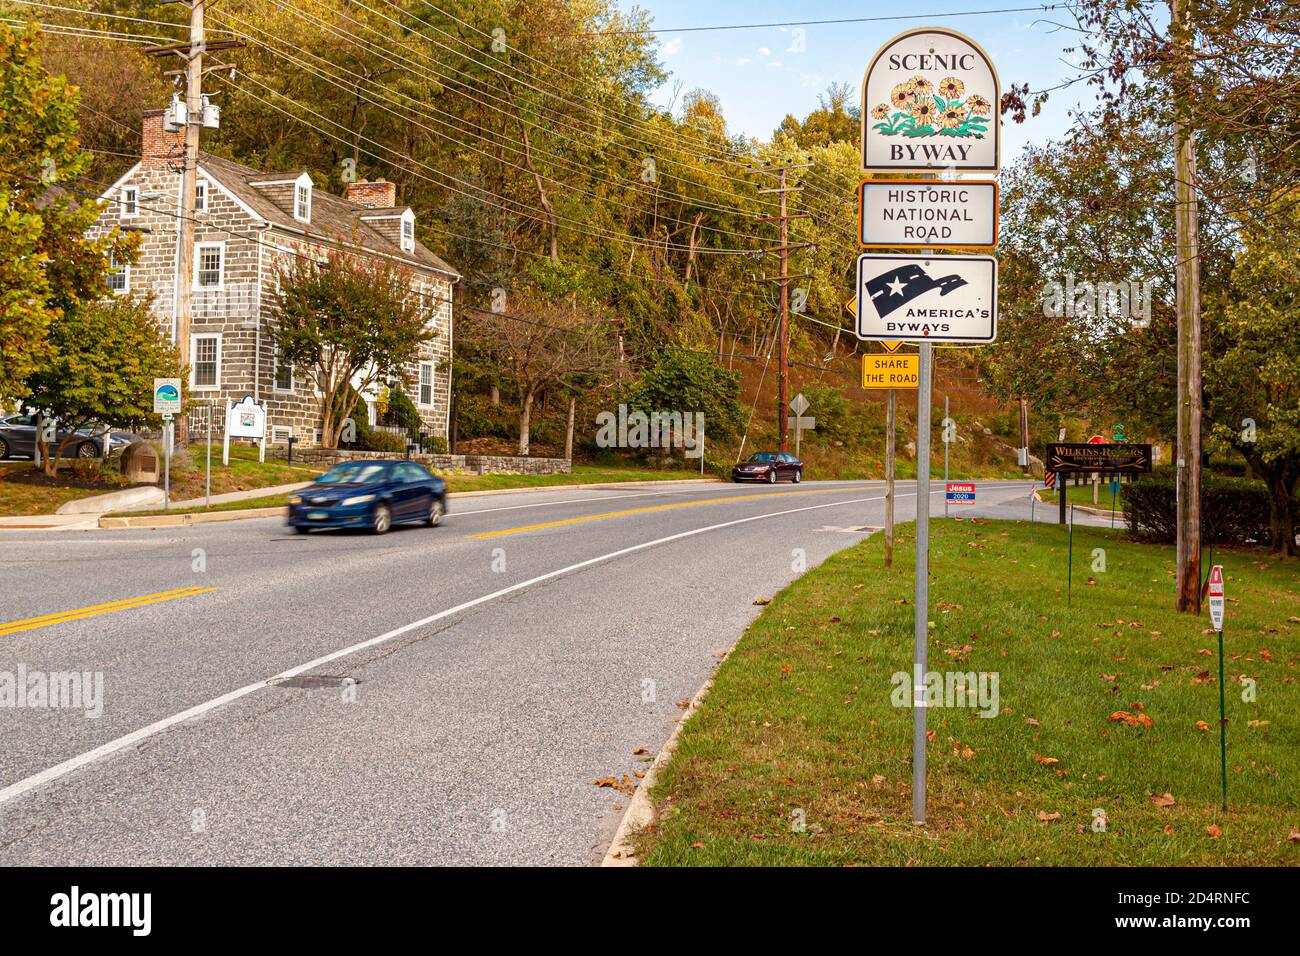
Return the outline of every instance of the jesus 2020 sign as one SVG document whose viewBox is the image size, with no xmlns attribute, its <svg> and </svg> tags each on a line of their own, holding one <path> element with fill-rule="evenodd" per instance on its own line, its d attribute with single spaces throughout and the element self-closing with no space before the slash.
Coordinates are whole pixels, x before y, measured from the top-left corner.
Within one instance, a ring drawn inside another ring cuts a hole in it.
<svg viewBox="0 0 1300 956">
<path fill-rule="evenodd" d="M 862 171 L 879 173 L 952 171 L 997 172 L 1000 167 L 1000 84 L 991 60 L 974 41 L 954 31 L 938 28 L 923 28 L 902 33 L 881 48 L 865 73 L 862 90 Z"/>
</svg>

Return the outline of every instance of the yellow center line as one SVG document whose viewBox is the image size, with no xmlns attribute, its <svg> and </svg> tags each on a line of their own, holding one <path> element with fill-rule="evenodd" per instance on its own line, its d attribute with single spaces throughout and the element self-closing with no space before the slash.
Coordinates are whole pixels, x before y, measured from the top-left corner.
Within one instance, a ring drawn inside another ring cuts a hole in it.
<svg viewBox="0 0 1300 956">
<path fill-rule="evenodd" d="M 105 603 L 12 621 L 0 624 L 0 636 L 49 626 L 56 624 L 95 616 L 218 590 L 216 587 L 184 587 Z"/>
<path fill-rule="evenodd" d="M 729 496 L 725 497 L 671 503 L 584 516 L 481 533 L 466 535 L 466 538 L 484 539 L 593 521 L 709 504 L 787 496 L 851 491 L 852 489 L 840 488 L 828 489 L 824 488 L 797 491 L 775 492 Z"/>
</svg>

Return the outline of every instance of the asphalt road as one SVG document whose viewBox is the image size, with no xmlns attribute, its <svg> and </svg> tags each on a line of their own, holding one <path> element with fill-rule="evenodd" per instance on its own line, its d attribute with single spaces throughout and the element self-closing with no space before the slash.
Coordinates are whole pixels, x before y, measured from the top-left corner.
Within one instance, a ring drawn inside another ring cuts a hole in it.
<svg viewBox="0 0 1300 956">
<path fill-rule="evenodd" d="M 795 577 L 801 557 L 809 568 L 883 523 L 883 483 L 804 483 L 798 486 L 666 485 L 454 499 L 441 528 L 401 527 L 386 536 L 328 532 L 294 536 L 277 520 L 248 520 L 163 530 L 0 533 L 0 622 L 91 608 L 90 616 L 63 615 L 46 627 L 0 625 L 0 675 L 79 671 L 103 675 L 102 715 L 87 718 L 86 707 L 0 707 L 0 864 L 588 864 L 598 861 L 629 798 L 592 781 L 641 770 L 669 737 L 681 709 L 759 610 L 754 599 L 769 597 Z M 979 482 L 980 503 L 959 514 L 1029 518 L 1028 483 Z M 914 515 L 914 483 L 898 484 L 897 520 Z M 942 484 L 932 485 L 931 513 L 943 514 Z M 1036 519 L 1055 519 L 1041 504 Z M 149 603 L 111 604 L 148 596 Z"/>
</svg>

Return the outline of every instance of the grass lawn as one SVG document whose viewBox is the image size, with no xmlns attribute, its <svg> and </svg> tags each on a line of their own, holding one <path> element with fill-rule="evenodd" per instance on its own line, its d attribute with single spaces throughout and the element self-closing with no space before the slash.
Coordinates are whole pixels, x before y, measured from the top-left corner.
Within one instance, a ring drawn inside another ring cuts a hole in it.
<svg viewBox="0 0 1300 956">
<path fill-rule="evenodd" d="M 52 514 L 60 506 L 68 501 L 119 490 L 127 486 L 115 472 L 101 474 L 98 469 L 88 463 L 62 467 L 57 478 L 49 479 L 28 460 L 7 460 L 0 463 L 0 515 L 13 516 Z"/>
<path fill-rule="evenodd" d="M 1066 499 L 1068 504 L 1072 504 L 1093 507 L 1091 483 L 1081 486 L 1068 485 Z M 1099 487 L 1098 502 L 1095 507 L 1105 510 L 1111 510 L 1112 500 L 1108 483 L 1104 480 Z M 1040 502 L 1056 506 L 1059 496 L 1057 488 L 1049 489 L 1038 487 L 1037 494 Z M 1123 511 L 1123 491 L 1125 484 L 1121 483 L 1119 493 L 1115 496 L 1114 505 L 1116 511 Z"/>
<path fill-rule="evenodd" d="M 287 507 L 289 493 L 220 503 L 205 509 L 202 505 L 195 507 L 122 511 L 109 513 L 114 517 L 124 517 L 213 512 L 278 507 Z"/>
<path fill-rule="evenodd" d="M 701 478 L 698 471 L 682 470 L 657 470 L 644 468 L 591 465 L 575 465 L 570 474 L 538 475 L 513 474 L 465 475 L 444 475 L 450 493 L 513 488 L 543 487 L 553 485 L 608 483 L 631 481 L 686 480 Z M 706 473 L 705 478 L 716 477 Z"/>
<path fill-rule="evenodd" d="M 1208 619 L 1173 614 L 1173 548 L 1129 543 L 1110 530 L 1076 526 L 1074 607 L 1065 607 L 1065 530 L 1012 522 L 936 522 L 932 525 L 930 670 L 998 674 L 998 716 L 982 719 L 970 706 L 929 709 L 929 821 L 924 828 L 911 824 L 911 707 L 891 705 L 891 673 L 912 670 L 912 566 L 910 547 L 899 547 L 893 571 L 883 571 L 880 535 L 836 555 L 777 595 L 723 664 L 701 708 L 683 729 L 678 748 L 652 792 L 658 822 L 638 839 L 644 864 L 985 865 L 1300 865 L 1300 685 L 1300 564 L 1250 552 L 1223 552 L 1228 600 L 1226 620 L 1229 812 L 1220 812 L 1217 643 Z M 1257 682 L 1257 701 L 1243 703 L 1242 675 Z M 1090 568 L 1097 548 L 1105 550 L 1105 571 Z"/>
</svg>

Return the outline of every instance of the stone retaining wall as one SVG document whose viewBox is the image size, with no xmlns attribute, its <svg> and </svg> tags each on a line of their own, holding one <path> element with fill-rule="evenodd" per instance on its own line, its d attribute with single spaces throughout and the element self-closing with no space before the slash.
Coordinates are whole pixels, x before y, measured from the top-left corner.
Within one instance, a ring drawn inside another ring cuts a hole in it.
<svg viewBox="0 0 1300 956">
<path fill-rule="evenodd" d="M 432 454 L 414 454 L 410 458 L 433 470 L 479 474 L 499 473 L 518 474 L 567 474 L 571 472 L 571 462 L 567 459 L 506 456 Z M 350 460 L 401 460 L 407 457 L 400 453 L 392 453 L 309 447 L 293 451 L 295 461 L 327 466 Z"/>
</svg>

